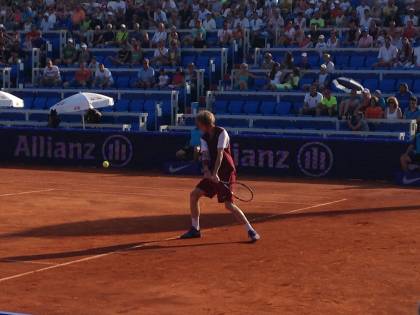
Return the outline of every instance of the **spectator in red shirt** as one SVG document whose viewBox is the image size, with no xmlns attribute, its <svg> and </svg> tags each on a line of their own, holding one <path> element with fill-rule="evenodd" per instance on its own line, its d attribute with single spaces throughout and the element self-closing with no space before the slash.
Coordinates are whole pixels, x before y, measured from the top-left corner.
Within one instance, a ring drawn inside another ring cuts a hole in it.
<svg viewBox="0 0 420 315">
<path fill-rule="evenodd" d="M 370 100 L 369 105 L 366 109 L 365 112 L 365 118 L 368 119 L 379 119 L 384 117 L 384 113 L 379 103 L 379 99 L 375 96 L 372 96 Z"/>
<path fill-rule="evenodd" d="M 84 88 L 89 86 L 91 82 L 92 77 L 92 73 L 90 69 L 87 68 L 85 62 L 81 62 L 79 68 L 75 73 L 74 79 L 71 83 L 72 86 L 76 87 L 80 87 Z M 70 84 L 66 82 L 65 86 L 69 85 Z"/>
</svg>

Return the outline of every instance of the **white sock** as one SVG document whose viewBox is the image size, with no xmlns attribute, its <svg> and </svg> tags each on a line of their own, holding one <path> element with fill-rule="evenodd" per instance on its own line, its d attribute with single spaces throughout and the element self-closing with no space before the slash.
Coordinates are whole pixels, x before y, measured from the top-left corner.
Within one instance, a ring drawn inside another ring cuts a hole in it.
<svg viewBox="0 0 420 315">
<path fill-rule="evenodd" d="M 192 219 L 192 225 L 196 230 L 200 230 L 199 221 L 199 217 L 195 218 L 197 219 L 193 218 Z"/>
</svg>

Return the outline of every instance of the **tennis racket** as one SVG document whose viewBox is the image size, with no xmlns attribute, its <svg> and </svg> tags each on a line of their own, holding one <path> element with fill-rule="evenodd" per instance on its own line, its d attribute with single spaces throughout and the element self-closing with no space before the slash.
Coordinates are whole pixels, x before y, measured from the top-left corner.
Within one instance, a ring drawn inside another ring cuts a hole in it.
<svg viewBox="0 0 420 315">
<path fill-rule="evenodd" d="M 244 202 L 248 202 L 252 201 L 254 197 L 254 193 L 252 189 L 247 185 L 243 183 L 239 182 L 232 182 L 234 183 L 220 181 L 226 188 L 230 190 L 234 198 Z"/>
</svg>

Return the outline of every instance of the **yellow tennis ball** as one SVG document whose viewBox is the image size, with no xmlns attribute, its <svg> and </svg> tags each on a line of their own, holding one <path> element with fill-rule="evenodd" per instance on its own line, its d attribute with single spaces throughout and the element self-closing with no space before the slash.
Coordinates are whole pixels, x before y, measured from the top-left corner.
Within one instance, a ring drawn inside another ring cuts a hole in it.
<svg viewBox="0 0 420 315">
<path fill-rule="evenodd" d="M 109 161 L 105 161 L 107 160 L 103 161 L 103 162 L 102 164 L 104 168 L 108 168 L 110 165 Z"/>
</svg>

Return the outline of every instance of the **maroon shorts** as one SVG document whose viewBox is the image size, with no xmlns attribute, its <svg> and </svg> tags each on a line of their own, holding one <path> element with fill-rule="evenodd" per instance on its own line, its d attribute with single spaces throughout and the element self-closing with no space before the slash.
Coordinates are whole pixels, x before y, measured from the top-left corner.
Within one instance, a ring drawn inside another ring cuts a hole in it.
<svg viewBox="0 0 420 315">
<path fill-rule="evenodd" d="M 200 181 L 196 187 L 203 191 L 206 197 L 213 198 L 216 194 L 219 203 L 222 203 L 228 201 L 232 202 L 233 198 L 231 190 L 226 187 L 222 182 L 216 183 L 206 178 Z M 231 183 L 236 181 L 236 177 L 235 171 L 229 174 L 231 175 L 224 176 L 220 176 L 220 180 L 225 182 L 229 182 Z"/>
</svg>

